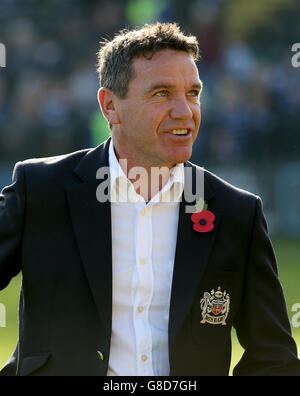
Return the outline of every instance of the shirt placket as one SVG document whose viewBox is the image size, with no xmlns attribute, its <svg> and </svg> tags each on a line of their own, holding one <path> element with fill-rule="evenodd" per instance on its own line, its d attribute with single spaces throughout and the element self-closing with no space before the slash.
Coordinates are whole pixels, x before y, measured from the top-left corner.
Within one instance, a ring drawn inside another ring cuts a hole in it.
<svg viewBox="0 0 300 396">
<path fill-rule="evenodd" d="M 136 356 L 138 375 L 153 375 L 152 360 L 152 335 L 149 320 L 149 309 L 152 301 L 154 284 L 153 279 L 152 254 L 152 208 L 144 205 L 139 205 L 137 223 L 136 238 L 137 242 L 136 247 L 136 271 L 137 277 L 136 286 L 136 290 L 133 309 L 133 318 L 136 341 Z"/>
</svg>

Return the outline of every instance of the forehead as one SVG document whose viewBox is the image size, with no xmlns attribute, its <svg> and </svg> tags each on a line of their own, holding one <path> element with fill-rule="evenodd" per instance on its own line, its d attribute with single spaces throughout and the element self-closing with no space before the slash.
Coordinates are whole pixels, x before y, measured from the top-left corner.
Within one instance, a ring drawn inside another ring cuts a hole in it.
<svg viewBox="0 0 300 396">
<path fill-rule="evenodd" d="M 134 85 L 139 84 L 146 85 L 150 82 L 163 81 L 167 84 L 171 83 L 173 84 L 180 83 L 191 84 L 199 83 L 199 76 L 197 67 L 193 58 L 187 52 L 168 49 L 165 49 L 154 53 L 151 59 L 140 56 L 134 59 L 132 64 L 133 70 L 133 76 L 130 82 Z"/>
</svg>

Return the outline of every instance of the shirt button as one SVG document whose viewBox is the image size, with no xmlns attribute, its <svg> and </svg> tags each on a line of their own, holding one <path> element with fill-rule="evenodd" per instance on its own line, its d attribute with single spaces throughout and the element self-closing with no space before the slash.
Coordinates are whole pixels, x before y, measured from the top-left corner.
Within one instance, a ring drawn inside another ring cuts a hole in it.
<svg viewBox="0 0 300 396">
<path fill-rule="evenodd" d="M 141 258 L 140 261 L 141 266 L 142 265 L 146 264 L 147 260 L 146 258 Z"/>
<path fill-rule="evenodd" d="M 142 355 L 141 358 L 142 361 L 145 362 L 147 361 L 147 355 Z"/>
<path fill-rule="evenodd" d="M 143 306 L 139 306 L 138 308 L 138 312 L 141 313 L 144 311 L 144 307 Z"/>
<path fill-rule="evenodd" d="M 147 210 L 145 208 L 141 211 L 141 215 L 144 216 L 147 214 Z"/>
</svg>

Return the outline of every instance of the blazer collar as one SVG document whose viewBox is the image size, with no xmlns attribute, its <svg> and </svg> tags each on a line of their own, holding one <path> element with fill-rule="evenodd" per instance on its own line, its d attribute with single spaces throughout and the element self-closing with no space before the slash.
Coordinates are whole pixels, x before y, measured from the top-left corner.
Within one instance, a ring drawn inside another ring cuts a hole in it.
<svg viewBox="0 0 300 396">
<path fill-rule="evenodd" d="M 96 180 L 96 176 L 97 170 L 101 167 L 108 166 L 108 154 L 111 138 L 110 136 L 105 142 L 95 148 L 88 151 L 82 158 L 76 167 L 75 166 L 74 173 L 83 181 L 88 181 L 92 182 Z"/>
</svg>

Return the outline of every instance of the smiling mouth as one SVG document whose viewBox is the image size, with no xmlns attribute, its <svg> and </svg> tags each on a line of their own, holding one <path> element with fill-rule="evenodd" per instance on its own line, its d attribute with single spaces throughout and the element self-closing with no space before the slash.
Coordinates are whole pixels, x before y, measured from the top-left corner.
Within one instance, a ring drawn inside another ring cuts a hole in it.
<svg viewBox="0 0 300 396">
<path fill-rule="evenodd" d="M 191 131 L 190 129 L 175 129 L 165 132 L 169 135 L 175 136 L 178 137 L 183 137 L 190 136 L 192 132 Z"/>
<path fill-rule="evenodd" d="M 175 129 L 170 132 L 174 135 L 187 135 L 189 131 L 188 129 Z"/>
</svg>

